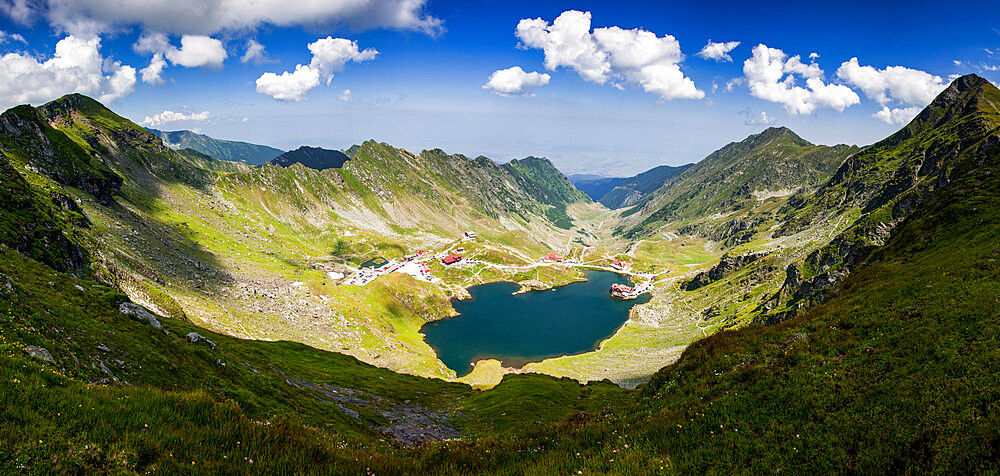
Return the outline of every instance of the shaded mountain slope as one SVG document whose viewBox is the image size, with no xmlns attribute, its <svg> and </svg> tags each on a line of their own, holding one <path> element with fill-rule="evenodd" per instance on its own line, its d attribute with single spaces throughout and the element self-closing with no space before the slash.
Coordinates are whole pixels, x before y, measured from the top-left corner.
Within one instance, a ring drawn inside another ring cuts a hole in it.
<svg viewBox="0 0 1000 476">
<path fill-rule="evenodd" d="M 695 164 L 688 164 L 680 166 L 659 166 L 632 177 L 623 179 L 611 190 L 600 198 L 600 202 L 611 209 L 625 208 L 636 204 L 649 194 L 661 188 L 666 181 L 682 173 Z"/>
<path fill-rule="evenodd" d="M 587 195 L 577 189 L 547 158 L 528 157 L 523 159 L 512 160 L 500 166 L 506 171 L 513 176 L 515 182 L 529 196 L 543 204 L 553 207 L 546 211 L 546 217 L 561 228 L 568 229 L 573 225 L 570 218 L 565 212 L 567 205 L 579 202 L 589 203 L 591 199 Z"/>
<path fill-rule="evenodd" d="M 267 146 L 238 141 L 218 139 L 202 134 L 187 130 L 173 131 L 163 131 L 155 129 L 146 128 L 151 132 L 163 140 L 164 145 L 174 149 L 191 149 L 217 159 L 221 160 L 245 163 L 249 165 L 261 165 L 282 154 L 282 150 Z"/>
<path fill-rule="evenodd" d="M 626 178 L 622 177 L 606 177 L 590 174 L 572 174 L 567 177 L 573 184 L 576 188 L 585 193 L 594 201 L 598 201 Z"/>
<path fill-rule="evenodd" d="M 293 164 L 298 163 L 310 168 L 318 170 L 322 170 L 334 168 L 341 168 L 350 158 L 341 151 L 316 147 L 302 146 L 297 149 L 283 153 L 269 162 L 273 164 L 287 167 Z"/>
</svg>

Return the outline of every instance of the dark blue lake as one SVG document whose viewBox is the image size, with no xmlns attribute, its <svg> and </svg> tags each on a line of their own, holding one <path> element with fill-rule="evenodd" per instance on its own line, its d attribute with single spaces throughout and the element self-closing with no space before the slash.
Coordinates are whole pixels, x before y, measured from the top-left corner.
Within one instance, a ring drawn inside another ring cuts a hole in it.
<svg viewBox="0 0 1000 476">
<path fill-rule="evenodd" d="M 512 295 L 520 287 L 514 283 L 500 282 L 476 286 L 469 289 L 472 299 L 451 302 L 461 316 L 428 323 L 421 330 L 442 361 L 461 376 L 470 372 L 475 361 L 488 358 L 498 359 L 506 366 L 517 366 L 551 357 L 585 352 L 595 349 L 601 341 L 612 335 L 627 320 L 630 307 L 648 301 L 648 294 L 632 301 L 618 301 L 609 296 L 609 288 L 614 283 L 627 284 L 627 279 L 617 274 L 603 271 L 587 271 L 585 282 L 574 283 L 548 291 L 538 291 Z"/>
</svg>

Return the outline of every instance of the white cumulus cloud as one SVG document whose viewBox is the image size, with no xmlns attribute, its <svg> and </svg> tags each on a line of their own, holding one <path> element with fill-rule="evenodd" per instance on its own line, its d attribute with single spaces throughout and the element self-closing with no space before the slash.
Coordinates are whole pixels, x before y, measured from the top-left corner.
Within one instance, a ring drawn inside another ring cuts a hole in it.
<svg viewBox="0 0 1000 476">
<path fill-rule="evenodd" d="M 280 74 L 269 72 L 262 74 L 256 81 L 256 89 L 258 93 L 265 94 L 279 100 L 288 101 L 302 101 L 308 91 L 320 85 L 321 81 L 329 84 L 335 73 L 342 71 L 347 62 L 360 62 L 372 60 L 379 54 L 374 48 L 359 49 L 357 42 L 341 38 L 326 37 L 309 44 L 308 48 L 312 54 L 312 61 L 307 65 L 298 64 L 293 72 L 286 71 Z"/>
<path fill-rule="evenodd" d="M 728 53 L 741 44 L 739 41 L 721 42 L 713 42 L 710 38 L 707 43 L 696 55 L 705 59 L 711 59 L 720 62 L 731 62 L 732 58 Z"/>
<path fill-rule="evenodd" d="M 4 108 L 23 103 L 34 103 L 51 100 L 63 95 L 76 92 L 96 97 L 100 101 L 106 103 L 131 93 L 136 83 L 136 72 L 134 68 L 101 56 L 100 47 L 101 40 L 97 37 L 79 37 L 70 35 L 57 42 L 53 57 L 44 61 L 25 53 L 8 53 L 0 57 L 0 105 Z"/>
<path fill-rule="evenodd" d="M 482 87 L 500 95 L 508 96 L 532 94 L 532 89 L 547 85 L 551 79 L 549 74 L 535 72 L 527 73 L 520 66 L 515 66 L 510 68 L 494 71 L 487 82 Z"/>
<path fill-rule="evenodd" d="M 907 123 L 919 114 L 922 109 L 921 107 L 916 106 L 904 108 L 893 108 L 891 109 L 887 106 L 883 106 L 882 109 L 872 115 L 874 118 L 890 124 L 899 125 Z"/>
<path fill-rule="evenodd" d="M 208 111 L 197 113 L 177 112 L 169 110 L 165 110 L 151 116 L 147 116 L 139 123 L 144 126 L 151 127 L 159 126 L 168 123 L 182 121 L 203 121 L 211 117 Z"/>
<path fill-rule="evenodd" d="M 252 38 L 247 40 L 245 52 L 240 61 L 243 63 L 252 63 L 256 65 L 272 62 L 274 61 L 268 55 L 265 46 L 257 41 L 258 40 Z"/>
<path fill-rule="evenodd" d="M 300 101 L 305 99 L 305 93 L 320 85 L 319 71 L 308 66 L 309 65 L 296 65 L 295 72 L 286 71 L 279 75 L 269 72 L 262 74 L 256 81 L 256 92 L 268 95 L 278 100 L 289 101 Z"/>
<path fill-rule="evenodd" d="M 163 70 L 167 65 L 162 53 L 157 53 L 152 58 L 148 66 L 140 70 L 142 81 L 152 85 L 161 84 L 164 82 L 161 76 Z"/>
<path fill-rule="evenodd" d="M 348 102 L 353 99 L 353 94 L 351 90 L 350 89 L 346 89 L 337 97 L 342 101 Z"/>
<path fill-rule="evenodd" d="M 875 118 L 891 124 L 901 124 L 907 122 L 917 115 L 920 109 L 930 103 L 948 84 L 943 78 L 923 71 L 900 66 L 891 66 L 881 69 L 870 66 L 862 66 L 856 57 L 841 64 L 837 71 L 837 75 L 840 79 L 864 92 L 866 96 L 882 105 L 883 109 L 873 115 Z M 887 107 L 891 103 L 896 103 L 907 107 Z"/>
<path fill-rule="evenodd" d="M 704 92 L 698 89 L 692 80 L 684 75 L 679 66 L 684 58 L 678 41 L 671 35 L 658 36 L 652 32 L 639 29 L 626 30 L 616 26 L 591 30 L 591 13 L 571 10 L 564 12 L 550 24 L 541 18 L 523 19 L 518 23 L 515 32 L 522 48 L 541 49 L 544 53 L 544 65 L 550 71 L 562 66 L 571 68 L 587 81 L 621 87 L 621 81 L 640 86 L 647 92 L 656 94 L 665 99 L 704 97 Z"/>
<path fill-rule="evenodd" d="M 207 36 L 197 35 L 182 35 L 181 40 L 181 47 L 177 48 L 170 43 L 166 35 L 159 33 L 142 35 L 134 46 L 135 50 L 140 53 L 148 53 L 161 54 L 174 65 L 186 67 L 200 67 L 212 69 L 221 69 L 228 55 L 221 41 Z"/>
<path fill-rule="evenodd" d="M 743 71 L 752 96 L 761 99 L 782 104 L 790 114 L 808 114 L 822 108 L 832 109 L 841 112 L 851 105 L 860 103 L 860 97 L 847 86 L 838 84 L 826 84 L 823 79 L 823 72 L 816 63 L 804 64 L 798 55 L 789 58 L 782 50 L 760 44 L 752 49 L 752 57 L 745 61 Z M 797 75 L 805 80 L 806 88 L 795 85 Z"/>
<path fill-rule="evenodd" d="M 37 0 L 35 9 L 26 5 L 17 9 L 17 4 L 24 4 L 26 0 L 14 0 L 12 7 L 0 2 L 12 17 L 28 18 L 36 10 L 43 13 L 51 24 L 67 32 L 102 31 L 139 25 L 146 31 L 161 32 L 174 34 L 209 35 L 228 30 L 253 30 L 262 25 L 306 27 L 310 29 L 329 30 L 336 27 L 345 27 L 353 29 L 384 28 L 419 31 L 434 35 L 444 30 L 442 21 L 425 13 L 427 0 L 305 0 L 301 1 L 267 0 Z"/>
</svg>

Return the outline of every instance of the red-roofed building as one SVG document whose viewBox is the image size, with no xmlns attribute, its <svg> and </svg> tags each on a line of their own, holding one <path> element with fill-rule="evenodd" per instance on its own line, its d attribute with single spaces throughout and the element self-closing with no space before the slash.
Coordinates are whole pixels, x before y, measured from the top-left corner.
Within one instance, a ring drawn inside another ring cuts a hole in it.
<svg viewBox="0 0 1000 476">
<path fill-rule="evenodd" d="M 617 270 L 624 270 L 628 268 L 629 268 L 629 264 L 626 262 L 621 261 L 617 260 L 613 260 L 611 264 L 611 267 Z"/>
<path fill-rule="evenodd" d="M 450 254 L 441 260 L 446 265 L 454 264 L 455 263 L 462 260 L 462 256 L 460 255 L 454 254 Z"/>
<path fill-rule="evenodd" d="M 543 260 L 546 260 L 556 262 L 562 262 L 563 258 L 554 253 L 551 253 L 547 255 L 542 257 Z"/>
</svg>

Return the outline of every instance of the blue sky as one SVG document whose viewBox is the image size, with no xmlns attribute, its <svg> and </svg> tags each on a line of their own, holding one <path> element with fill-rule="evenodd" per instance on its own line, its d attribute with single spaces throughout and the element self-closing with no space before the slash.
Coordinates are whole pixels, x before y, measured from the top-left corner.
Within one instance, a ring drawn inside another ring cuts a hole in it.
<svg viewBox="0 0 1000 476">
<path fill-rule="evenodd" d="M 303 145 L 343 148 L 371 138 L 415 151 L 435 147 L 472 156 L 485 155 L 500 161 L 532 155 L 547 156 L 566 173 L 632 174 L 658 165 L 694 162 L 725 144 L 771 126 L 786 125 L 815 143 L 871 143 L 899 128 L 957 74 L 975 73 L 1000 82 L 1000 5 L 968 2 L 956 7 L 927 2 L 863 2 L 818 6 L 805 2 L 538 2 L 506 1 L 338 0 L 306 6 L 263 0 L 255 10 L 232 0 L 120 0 L 114 9 L 104 0 L 44 1 L 0 0 L 0 105 L 39 104 L 74 90 L 98 97 L 122 115 L 159 129 L 193 129 L 216 137 L 261 143 L 287 149 Z M 731 58 L 697 54 L 711 41 L 741 43 L 731 49 L 718 45 Z M 243 61 L 250 39 L 263 47 L 267 54 Z M 157 60 L 164 65 L 158 80 L 141 72 Z M 570 29 L 590 20 L 583 36 L 569 41 Z"/>
</svg>

